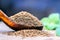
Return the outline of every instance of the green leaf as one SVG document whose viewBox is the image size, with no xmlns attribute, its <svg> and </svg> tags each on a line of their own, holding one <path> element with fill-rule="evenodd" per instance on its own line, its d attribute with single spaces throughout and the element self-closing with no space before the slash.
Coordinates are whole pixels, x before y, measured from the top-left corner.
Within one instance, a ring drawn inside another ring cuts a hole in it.
<svg viewBox="0 0 60 40">
<path fill-rule="evenodd" d="M 52 22 L 58 24 L 59 22 L 59 14 L 57 13 L 54 13 L 50 14 L 48 18 L 49 18 L 50 22 Z"/>
</svg>

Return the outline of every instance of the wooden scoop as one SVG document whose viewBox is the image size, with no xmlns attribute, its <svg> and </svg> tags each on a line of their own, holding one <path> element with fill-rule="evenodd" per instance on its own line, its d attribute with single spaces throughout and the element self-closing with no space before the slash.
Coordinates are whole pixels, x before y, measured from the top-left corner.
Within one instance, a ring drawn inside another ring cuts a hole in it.
<svg viewBox="0 0 60 40">
<path fill-rule="evenodd" d="M 12 21 L 11 22 L 11 18 L 10 20 L 9 18 L 4 12 L 0 10 L 0 19 L 7 25 L 11 28 L 16 31 L 18 30 L 25 29 L 37 29 L 42 30 L 43 26 L 36 27 L 32 26 L 32 27 L 26 25 L 18 24 Z"/>
</svg>

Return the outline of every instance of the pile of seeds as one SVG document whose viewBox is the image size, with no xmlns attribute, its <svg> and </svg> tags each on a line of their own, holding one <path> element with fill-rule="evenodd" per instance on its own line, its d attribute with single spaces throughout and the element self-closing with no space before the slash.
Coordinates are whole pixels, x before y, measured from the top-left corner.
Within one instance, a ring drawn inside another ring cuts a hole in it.
<svg viewBox="0 0 60 40">
<path fill-rule="evenodd" d="M 32 37 L 36 36 L 47 37 L 51 36 L 52 35 L 47 32 L 34 29 L 28 29 L 26 30 L 21 30 L 14 32 L 10 32 L 6 33 L 9 35 L 16 36 L 28 37 Z"/>
<path fill-rule="evenodd" d="M 10 17 L 9 18 L 16 23 L 19 24 L 27 25 L 32 26 L 41 26 L 42 25 L 38 18 L 27 12 L 23 11 L 21 12 L 20 12 Z M 22 30 L 11 32 L 5 33 L 9 35 L 20 36 L 27 37 L 40 36 L 49 36 L 51 35 L 47 32 L 35 29 L 24 29 L 26 30 Z"/>
<path fill-rule="evenodd" d="M 17 23 L 17 24 L 21 24 L 31 26 L 41 26 L 42 25 L 38 18 L 32 15 L 32 14 L 25 11 L 22 11 L 10 17 L 12 20 L 13 21 Z"/>
</svg>

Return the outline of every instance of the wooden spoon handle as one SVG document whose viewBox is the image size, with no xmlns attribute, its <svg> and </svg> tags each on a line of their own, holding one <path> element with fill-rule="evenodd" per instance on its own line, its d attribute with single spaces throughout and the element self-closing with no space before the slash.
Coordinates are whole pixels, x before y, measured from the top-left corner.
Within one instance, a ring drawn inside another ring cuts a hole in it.
<svg viewBox="0 0 60 40">
<path fill-rule="evenodd" d="M 11 21 L 7 15 L 1 10 L 0 11 L 0 19 L 4 22 L 11 27 L 14 27 L 15 23 Z"/>
</svg>

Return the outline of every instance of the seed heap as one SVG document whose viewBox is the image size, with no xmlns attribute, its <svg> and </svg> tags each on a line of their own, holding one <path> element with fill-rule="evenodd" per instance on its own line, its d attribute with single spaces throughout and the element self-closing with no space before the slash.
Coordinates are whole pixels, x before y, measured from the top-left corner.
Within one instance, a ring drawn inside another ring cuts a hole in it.
<svg viewBox="0 0 60 40">
<path fill-rule="evenodd" d="M 42 25 L 38 18 L 32 15 L 32 14 L 25 11 L 22 11 L 10 17 L 12 20 L 13 21 L 18 24 L 21 24 L 31 26 L 41 26 Z"/>
<path fill-rule="evenodd" d="M 27 25 L 32 26 L 41 26 L 42 25 L 38 18 L 29 13 L 25 11 L 21 11 L 23 12 L 20 12 L 10 17 L 9 18 L 16 23 L 19 24 Z M 26 30 L 22 30 L 11 32 L 6 33 L 9 35 L 20 36 L 27 37 L 40 36 L 49 36 L 51 35 L 47 32 L 41 31 L 42 30 L 32 29 L 24 29 Z"/>
<path fill-rule="evenodd" d="M 28 30 L 24 29 L 26 30 L 20 30 L 15 32 L 11 32 L 7 33 L 8 35 L 17 36 L 28 37 L 32 37 L 36 36 L 47 37 L 51 36 L 52 35 L 47 32 L 34 29 L 26 29 Z"/>
</svg>

